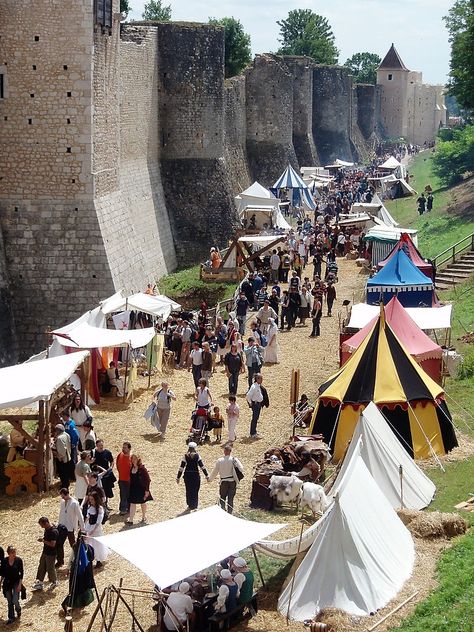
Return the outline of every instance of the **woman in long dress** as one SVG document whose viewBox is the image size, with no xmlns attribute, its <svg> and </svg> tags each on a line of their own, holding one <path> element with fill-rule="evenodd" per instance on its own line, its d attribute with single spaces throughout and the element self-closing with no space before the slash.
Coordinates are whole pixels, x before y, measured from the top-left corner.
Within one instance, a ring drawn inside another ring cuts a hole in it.
<svg viewBox="0 0 474 632">
<path fill-rule="evenodd" d="M 70 408 L 70 417 L 74 420 L 76 428 L 78 432 L 81 444 L 80 449 L 85 450 L 84 443 L 86 434 L 88 429 L 84 428 L 84 423 L 88 421 L 92 422 L 92 416 L 90 408 L 83 402 L 81 395 L 78 392 L 75 396 Z"/>
<path fill-rule="evenodd" d="M 95 491 L 88 496 L 88 505 L 85 523 L 85 532 L 88 537 L 99 537 L 104 535 L 102 524 L 105 512 L 100 495 Z M 94 556 L 96 560 L 96 567 L 101 567 L 103 562 L 106 560 L 109 552 L 108 548 L 99 542 L 95 541 L 91 545 L 94 550 Z"/>
<path fill-rule="evenodd" d="M 129 516 L 126 521 L 126 525 L 133 525 L 133 521 L 136 510 L 137 504 L 141 507 L 142 516 L 141 523 L 147 525 L 146 514 L 147 507 L 146 503 L 153 500 L 150 490 L 150 477 L 147 470 L 143 464 L 140 456 L 134 453 L 131 457 L 130 484 L 129 501 L 130 505 Z"/>
<path fill-rule="evenodd" d="M 269 327 L 267 335 L 267 345 L 265 349 L 265 363 L 279 363 L 279 347 L 277 339 L 278 333 L 278 328 L 273 318 L 269 318 Z"/>
<path fill-rule="evenodd" d="M 209 480 L 209 476 L 200 456 L 196 450 L 197 446 L 195 442 L 188 443 L 188 450 L 183 457 L 177 475 L 177 483 L 179 483 L 181 476 L 183 476 L 186 492 L 186 503 L 190 511 L 197 509 L 198 505 L 198 497 L 201 481 L 199 469 L 201 469 L 206 479 Z"/>
</svg>

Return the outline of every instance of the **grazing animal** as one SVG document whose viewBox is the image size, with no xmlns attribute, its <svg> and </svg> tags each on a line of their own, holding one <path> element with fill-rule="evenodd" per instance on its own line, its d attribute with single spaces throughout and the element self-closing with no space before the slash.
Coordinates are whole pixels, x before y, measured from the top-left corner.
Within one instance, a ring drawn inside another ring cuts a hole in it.
<svg viewBox="0 0 474 632">
<path fill-rule="evenodd" d="M 329 503 L 326 495 L 322 486 L 310 482 L 306 482 L 302 485 L 298 500 L 298 504 L 303 514 L 304 509 L 307 505 L 311 509 L 314 519 L 317 513 L 323 514 L 327 508 Z"/>
<path fill-rule="evenodd" d="M 297 500 L 304 482 L 295 475 L 293 474 L 290 476 L 283 476 L 273 475 L 270 479 L 269 490 L 270 496 L 276 498 L 277 503 L 289 502 L 291 503 Z"/>
</svg>

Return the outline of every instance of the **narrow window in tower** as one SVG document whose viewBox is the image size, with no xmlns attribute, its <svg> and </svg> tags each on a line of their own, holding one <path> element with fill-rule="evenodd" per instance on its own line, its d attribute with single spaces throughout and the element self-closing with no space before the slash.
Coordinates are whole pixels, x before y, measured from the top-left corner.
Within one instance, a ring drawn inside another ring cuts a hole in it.
<svg viewBox="0 0 474 632">
<path fill-rule="evenodd" d="M 390 82 L 393 78 L 393 75 L 392 74 L 388 74 L 388 79 Z"/>
<path fill-rule="evenodd" d="M 0 73 L 0 99 L 4 99 L 5 97 L 5 87 L 4 74 L 2 73 Z"/>
</svg>

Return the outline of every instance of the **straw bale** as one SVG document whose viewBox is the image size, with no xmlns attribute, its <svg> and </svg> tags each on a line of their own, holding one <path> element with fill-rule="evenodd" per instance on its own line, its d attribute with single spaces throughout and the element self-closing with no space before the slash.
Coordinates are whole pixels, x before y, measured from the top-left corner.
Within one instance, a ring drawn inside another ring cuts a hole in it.
<svg viewBox="0 0 474 632">
<path fill-rule="evenodd" d="M 454 513 L 441 513 L 441 519 L 445 535 L 449 538 L 464 534 L 467 531 L 468 525 L 465 519 L 458 514 Z"/>
<path fill-rule="evenodd" d="M 465 533 L 467 529 L 467 523 L 459 514 L 423 511 L 417 511 L 404 509 L 397 512 L 401 520 L 416 537 L 429 539 L 446 537 L 451 538 Z"/>
<path fill-rule="evenodd" d="M 348 632 L 354 629 L 354 625 L 358 622 L 359 618 L 350 615 L 342 610 L 335 608 L 323 608 L 315 618 L 315 622 L 322 622 L 326 624 L 328 632 Z"/>
</svg>

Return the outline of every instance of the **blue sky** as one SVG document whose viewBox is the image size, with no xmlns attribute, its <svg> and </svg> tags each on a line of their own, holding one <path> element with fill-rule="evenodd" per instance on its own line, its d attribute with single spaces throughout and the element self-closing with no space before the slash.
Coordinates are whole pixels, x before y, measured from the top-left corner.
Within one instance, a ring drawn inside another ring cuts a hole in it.
<svg viewBox="0 0 474 632">
<path fill-rule="evenodd" d="M 172 20 L 206 22 L 209 17 L 233 16 L 241 21 L 245 29 L 251 36 L 253 54 L 277 50 L 279 28 L 275 22 L 285 18 L 291 9 L 309 8 L 327 18 L 332 26 L 340 53 L 339 63 L 344 63 L 348 57 L 357 52 L 367 51 L 376 53 L 383 57 L 393 41 L 406 66 L 410 69 L 423 72 L 423 80 L 428 83 L 445 83 L 449 70 L 450 47 L 442 18 L 453 4 L 453 0 L 333 0 L 320 1 L 311 0 L 165 0 L 164 4 L 172 4 Z M 130 0 L 133 11 L 128 17 L 139 20 L 146 0 Z"/>
</svg>

